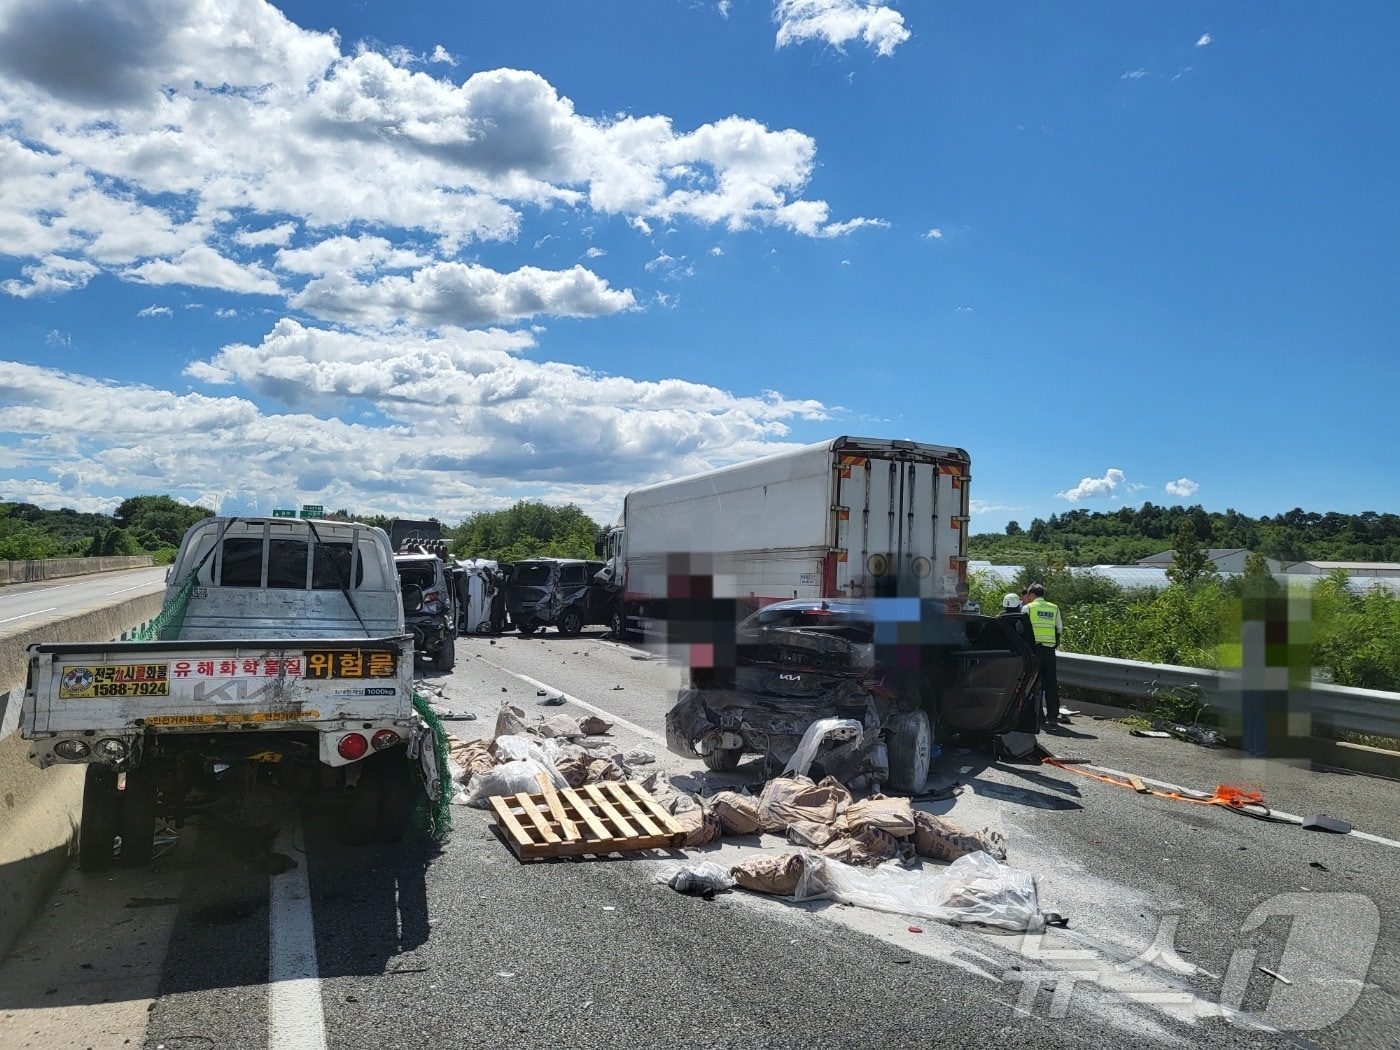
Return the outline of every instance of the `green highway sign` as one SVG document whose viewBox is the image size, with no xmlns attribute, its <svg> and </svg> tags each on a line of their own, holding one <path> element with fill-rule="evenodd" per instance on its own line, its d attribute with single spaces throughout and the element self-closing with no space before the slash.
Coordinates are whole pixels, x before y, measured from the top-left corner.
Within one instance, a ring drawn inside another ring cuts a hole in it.
<svg viewBox="0 0 1400 1050">
<path fill-rule="evenodd" d="M 271 512 L 273 517 L 282 518 L 296 518 L 296 512 L 291 509 L 275 509 Z"/>
<path fill-rule="evenodd" d="M 321 505 L 303 505 L 299 516 L 304 519 L 324 517 L 324 507 Z"/>
</svg>

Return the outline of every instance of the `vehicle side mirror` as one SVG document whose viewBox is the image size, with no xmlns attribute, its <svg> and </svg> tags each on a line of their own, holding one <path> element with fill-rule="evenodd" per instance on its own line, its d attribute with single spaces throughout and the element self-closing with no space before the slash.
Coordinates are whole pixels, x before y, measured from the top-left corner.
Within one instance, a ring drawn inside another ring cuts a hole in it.
<svg viewBox="0 0 1400 1050">
<path fill-rule="evenodd" d="M 418 612 L 423 608 L 423 590 L 417 585 L 408 584 L 403 586 L 402 593 L 402 603 L 405 614 L 410 614 Z"/>
</svg>

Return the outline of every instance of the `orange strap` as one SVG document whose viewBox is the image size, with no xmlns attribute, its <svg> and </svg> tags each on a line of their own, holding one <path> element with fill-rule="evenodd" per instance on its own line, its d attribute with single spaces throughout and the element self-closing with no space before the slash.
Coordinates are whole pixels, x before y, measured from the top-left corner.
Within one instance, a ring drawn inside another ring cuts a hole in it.
<svg viewBox="0 0 1400 1050">
<path fill-rule="evenodd" d="M 1250 816 L 1269 817 L 1271 812 L 1264 806 L 1262 793 L 1225 785 L 1218 785 L 1213 796 L 1204 798 L 1148 787 L 1137 776 L 1124 779 L 1107 774 L 1089 771 L 1061 761 L 1053 757 L 1044 757 L 1042 763 L 1112 785 L 1133 790 L 1139 793 L 1189 803 L 1221 806 Z"/>
</svg>

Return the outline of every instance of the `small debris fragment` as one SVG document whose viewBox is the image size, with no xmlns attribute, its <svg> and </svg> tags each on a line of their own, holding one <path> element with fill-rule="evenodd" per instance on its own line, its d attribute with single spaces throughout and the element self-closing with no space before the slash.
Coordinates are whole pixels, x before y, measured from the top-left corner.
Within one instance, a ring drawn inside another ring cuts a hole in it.
<svg viewBox="0 0 1400 1050">
<path fill-rule="evenodd" d="M 496 976 L 503 978 L 511 978 L 515 976 L 514 972 L 501 971 L 497 971 Z"/>
<path fill-rule="evenodd" d="M 613 687 L 613 691 L 622 691 L 624 687 L 620 685 L 616 685 Z"/>
<path fill-rule="evenodd" d="M 1150 730 L 1132 729 L 1129 734 L 1137 737 L 1156 738 L 1160 739 L 1162 738 L 1169 739 L 1173 738 L 1173 734 L 1164 731 Z"/>
<path fill-rule="evenodd" d="M 1332 818 L 1322 814 L 1317 814 L 1304 820 L 1300 826 L 1305 830 L 1319 830 L 1341 834 L 1349 834 L 1352 830 L 1352 825 L 1345 821 L 1337 818 Z"/>
<path fill-rule="evenodd" d="M 547 696 L 547 691 L 543 689 L 539 689 L 536 694 L 538 696 Z"/>
<path fill-rule="evenodd" d="M 603 906 L 601 910 L 610 912 L 616 910 L 615 906 Z"/>
<path fill-rule="evenodd" d="M 1259 971 L 1287 985 L 1294 983 L 1289 979 L 1278 973 L 1261 965 L 1257 967 Z"/>
<path fill-rule="evenodd" d="M 1316 868 L 1324 871 L 1328 871 L 1330 870 L 1327 866 L 1322 863 L 1317 861 L 1312 861 L 1314 862 L 1310 862 L 1310 867 Z"/>
<path fill-rule="evenodd" d="M 922 934 L 923 930 L 921 927 L 913 926 L 908 927 L 908 932 L 915 934 Z"/>
<path fill-rule="evenodd" d="M 539 702 L 543 706 L 560 706 L 566 703 L 564 696 L 560 695 L 549 697 Z"/>
</svg>

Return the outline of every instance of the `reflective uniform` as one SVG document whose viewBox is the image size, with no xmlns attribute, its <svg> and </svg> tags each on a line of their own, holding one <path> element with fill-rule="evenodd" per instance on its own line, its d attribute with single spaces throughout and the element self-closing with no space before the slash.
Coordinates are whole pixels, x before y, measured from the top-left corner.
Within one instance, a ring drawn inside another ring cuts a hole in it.
<svg viewBox="0 0 1400 1050">
<path fill-rule="evenodd" d="M 1042 597 L 1038 597 L 1023 607 L 1030 620 L 1036 643 L 1037 654 L 1040 659 L 1041 681 L 1045 698 L 1045 714 L 1047 722 L 1058 721 L 1060 706 L 1056 662 L 1056 650 L 1063 627 L 1058 607 Z"/>
</svg>

